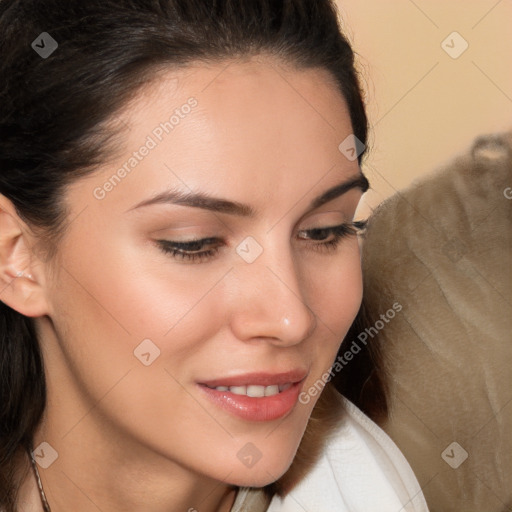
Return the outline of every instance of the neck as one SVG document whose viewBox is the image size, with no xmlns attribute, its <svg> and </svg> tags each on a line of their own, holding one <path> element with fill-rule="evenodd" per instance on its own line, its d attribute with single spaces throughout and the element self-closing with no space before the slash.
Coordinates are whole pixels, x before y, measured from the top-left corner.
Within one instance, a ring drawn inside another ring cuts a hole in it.
<svg viewBox="0 0 512 512">
<path fill-rule="evenodd" d="M 25 512 L 39 512 L 48 510 L 52 512 L 58 512 L 62 510 L 79 509 L 88 512 L 93 510 L 97 512 L 98 508 L 102 510 L 122 510 L 125 505 L 121 505 L 117 508 L 106 507 L 104 504 L 96 506 L 97 502 L 88 497 L 81 488 L 80 491 L 86 497 L 90 504 L 84 503 L 72 492 L 65 496 L 59 491 L 58 496 L 53 490 L 50 496 L 56 500 L 53 502 L 53 508 L 46 509 L 38 486 L 36 472 L 27 470 L 27 474 L 20 487 L 18 495 L 17 506 Z M 213 508 L 208 508 L 208 510 L 214 510 L 218 512 L 229 512 L 231 509 L 236 498 L 236 489 L 232 488 L 227 488 L 215 504 L 212 499 L 206 502 L 206 499 L 196 498 L 190 500 L 189 503 L 200 503 L 201 511 L 206 510 L 203 505 L 207 505 L 213 502 Z M 192 507 L 175 509 L 173 505 L 165 510 L 181 510 L 189 512 L 197 512 L 196 508 Z M 61 490 L 68 486 L 60 486 Z M 72 506 L 64 504 L 70 502 Z M 30 464 L 27 456 L 27 465 Z M 158 510 L 164 510 L 161 506 Z M 157 510 L 152 507 L 151 510 Z"/>
<path fill-rule="evenodd" d="M 115 512 L 125 510 L 144 510 L 150 512 L 165 512 L 173 510 L 211 512 L 229 512 L 235 500 L 237 487 L 219 484 L 216 480 L 190 475 L 185 472 L 170 471 L 168 479 L 165 472 L 159 472 L 153 464 L 150 469 L 143 469 L 141 464 L 135 467 L 109 456 L 99 457 L 101 464 L 96 464 L 92 457 L 84 457 L 79 445 L 75 451 L 61 450 L 57 459 L 49 468 L 43 468 L 36 462 L 37 472 L 30 470 L 31 462 L 28 453 L 24 465 L 27 474 L 20 488 L 18 503 L 25 512 L 40 512 L 45 510 L 37 482 L 36 473 L 40 476 L 41 484 L 52 512 L 59 512 L 65 510 L 79 510 L 83 512 L 102 510 Z M 35 461 L 41 453 L 37 448 L 43 439 L 51 439 L 50 434 L 42 434 L 43 429 L 34 437 Z M 58 442 L 49 441 L 50 446 L 58 446 Z M 87 450 L 87 443 L 81 446 Z"/>
</svg>

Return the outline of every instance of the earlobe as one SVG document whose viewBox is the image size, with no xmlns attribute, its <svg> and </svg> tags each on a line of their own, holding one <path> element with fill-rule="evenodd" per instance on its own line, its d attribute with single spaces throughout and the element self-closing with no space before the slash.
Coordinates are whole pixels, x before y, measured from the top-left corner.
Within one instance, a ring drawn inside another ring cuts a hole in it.
<svg viewBox="0 0 512 512">
<path fill-rule="evenodd" d="M 0 300 L 13 309 L 26 316 L 35 317 L 47 314 L 47 307 L 43 284 L 43 274 L 37 266 L 37 262 L 28 242 L 29 234 L 28 227 L 19 217 L 12 203 L 4 196 L 0 194 Z"/>
</svg>

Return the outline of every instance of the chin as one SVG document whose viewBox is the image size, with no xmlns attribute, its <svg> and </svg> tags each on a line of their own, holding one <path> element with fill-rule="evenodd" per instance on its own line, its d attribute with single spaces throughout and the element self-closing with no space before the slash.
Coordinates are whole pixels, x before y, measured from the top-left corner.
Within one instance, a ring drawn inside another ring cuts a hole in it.
<svg viewBox="0 0 512 512">
<path fill-rule="evenodd" d="M 273 455 L 277 460 L 264 462 L 264 456 L 251 467 L 242 468 L 238 466 L 232 470 L 234 474 L 230 478 L 232 484 L 242 487 L 263 487 L 276 481 L 284 475 L 291 465 L 294 457 L 289 457 L 285 460 L 277 458 L 283 453 L 279 450 L 276 450 Z"/>
<path fill-rule="evenodd" d="M 260 488 L 268 485 L 274 482 L 280 478 L 284 472 L 274 472 L 271 468 L 267 473 L 264 469 L 263 472 L 254 473 L 250 469 L 243 474 L 239 474 L 230 481 L 231 484 L 236 486 L 243 487 L 253 487 Z"/>
</svg>

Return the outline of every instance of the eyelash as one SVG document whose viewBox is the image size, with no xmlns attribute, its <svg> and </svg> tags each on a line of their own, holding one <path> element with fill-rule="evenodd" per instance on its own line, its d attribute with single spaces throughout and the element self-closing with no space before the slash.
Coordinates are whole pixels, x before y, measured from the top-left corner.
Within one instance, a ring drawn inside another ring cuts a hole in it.
<svg viewBox="0 0 512 512">
<path fill-rule="evenodd" d="M 205 238 L 183 242 L 177 242 L 166 240 L 157 240 L 158 245 L 163 252 L 170 255 L 174 258 L 194 262 L 201 262 L 211 259 L 218 251 L 220 245 L 204 251 L 199 250 L 206 245 L 220 241 L 215 238 Z M 321 242 L 317 244 L 313 244 L 314 250 L 330 252 L 336 250 L 340 242 L 347 237 L 364 233 L 367 227 L 368 219 L 356 221 L 335 226 L 305 230 L 300 231 L 300 233 L 306 233 L 310 236 L 334 235 L 333 239 L 326 242 Z"/>
</svg>

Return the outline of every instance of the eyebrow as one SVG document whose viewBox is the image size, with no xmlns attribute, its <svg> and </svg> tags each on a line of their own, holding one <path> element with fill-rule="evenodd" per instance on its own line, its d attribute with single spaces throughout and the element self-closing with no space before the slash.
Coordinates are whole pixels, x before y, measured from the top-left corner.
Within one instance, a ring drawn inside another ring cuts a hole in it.
<svg viewBox="0 0 512 512">
<path fill-rule="evenodd" d="M 215 212 L 229 214 L 244 217 L 256 217 L 256 211 L 249 205 L 221 198 L 215 198 L 203 192 L 185 192 L 178 190 L 169 190 L 143 201 L 128 210 L 129 211 L 150 205 L 157 204 L 173 204 L 199 208 Z M 352 177 L 347 180 L 332 187 L 313 200 L 310 204 L 310 209 L 315 209 L 332 200 L 343 195 L 350 190 L 358 188 L 365 192 L 370 188 L 369 181 L 362 172 L 357 175 Z"/>
</svg>

